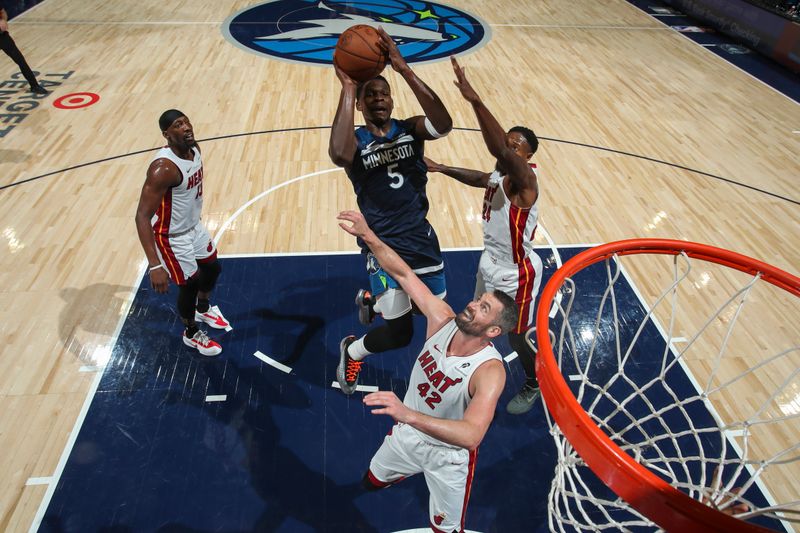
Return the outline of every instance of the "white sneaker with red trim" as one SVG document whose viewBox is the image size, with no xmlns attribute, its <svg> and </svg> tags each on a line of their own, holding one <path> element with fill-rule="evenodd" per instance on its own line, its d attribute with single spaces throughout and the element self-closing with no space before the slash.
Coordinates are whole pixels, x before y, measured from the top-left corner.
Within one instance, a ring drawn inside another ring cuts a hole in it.
<svg viewBox="0 0 800 533">
<path fill-rule="evenodd" d="M 187 337 L 185 333 L 182 336 L 183 342 L 188 346 L 197 349 L 202 355 L 209 356 L 214 356 L 219 355 L 222 351 L 221 345 L 215 341 L 209 338 L 205 331 L 199 330 L 191 338 Z"/>
<path fill-rule="evenodd" d="M 229 323 L 224 317 L 217 306 L 211 306 L 205 313 L 195 312 L 195 321 L 199 322 L 203 322 L 216 329 L 224 329 L 229 332 L 232 328 Z"/>
</svg>

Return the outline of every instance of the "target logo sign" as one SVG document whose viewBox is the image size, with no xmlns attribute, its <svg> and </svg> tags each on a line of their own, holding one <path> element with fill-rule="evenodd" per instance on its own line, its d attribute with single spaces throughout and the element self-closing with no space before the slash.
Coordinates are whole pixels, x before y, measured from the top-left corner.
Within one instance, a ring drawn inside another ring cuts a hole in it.
<svg viewBox="0 0 800 533">
<path fill-rule="evenodd" d="M 99 101 L 100 97 L 98 94 L 86 92 L 79 92 L 65 95 L 60 97 L 53 102 L 53 104 L 56 108 L 63 109 L 75 109 L 84 108 L 92 105 Z"/>
</svg>

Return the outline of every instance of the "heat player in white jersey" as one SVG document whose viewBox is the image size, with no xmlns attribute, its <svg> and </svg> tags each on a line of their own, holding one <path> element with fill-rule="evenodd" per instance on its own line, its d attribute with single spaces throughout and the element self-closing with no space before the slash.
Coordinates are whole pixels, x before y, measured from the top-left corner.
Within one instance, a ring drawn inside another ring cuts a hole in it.
<svg viewBox="0 0 800 533">
<path fill-rule="evenodd" d="M 505 385 L 505 369 L 500 355 L 490 341 L 513 328 L 517 321 L 518 309 L 512 298 L 500 291 L 483 293 L 457 315 L 448 304 L 433 294 L 400 256 L 376 236 L 359 212 L 346 211 L 339 214 L 340 227 L 364 241 L 383 267 L 413 300 L 427 319 L 427 339 L 415 361 L 403 402 L 393 392 L 381 391 L 365 395 L 364 404 L 374 408 L 371 413 L 390 415 L 396 422 L 371 461 L 363 480 L 364 487 L 370 490 L 383 488 L 414 474 L 423 473 L 429 490 L 429 522 L 433 532 L 463 532 L 467 504 L 473 480 L 477 450 L 493 418 L 497 401 Z"/>
<path fill-rule="evenodd" d="M 534 353 L 525 341 L 524 334 L 534 321 L 535 308 L 534 304 L 542 276 L 542 261 L 533 249 L 534 234 L 537 226 L 539 189 L 535 165 L 528 163 L 538 147 L 538 139 L 532 130 L 518 125 L 505 132 L 469 83 L 457 62 L 453 59 L 453 67 L 457 78 L 456 83 L 465 99 L 471 103 L 478 119 L 485 142 L 491 153 L 497 159 L 495 171 L 490 173 L 475 170 L 445 166 L 426 158 L 429 171 L 440 172 L 457 179 L 465 184 L 485 189 L 482 213 L 484 236 L 484 248 L 476 277 L 475 295 L 490 290 L 500 290 L 514 298 L 520 310 L 516 325 L 509 334 L 509 342 L 518 355 L 525 372 L 526 380 L 521 390 L 508 404 L 507 411 L 513 414 L 521 414 L 529 411 L 539 394 L 538 383 L 535 376 Z"/>
<path fill-rule="evenodd" d="M 182 337 L 184 344 L 196 349 L 203 355 L 212 356 L 221 353 L 221 346 L 196 326 L 199 320 L 217 329 L 232 329 L 217 307 L 209 304 L 209 296 L 221 271 L 215 245 L 200 220 L 203 198 L 203 168 L 200 150 L 195 140 L 192 126 L 188 118 L 180 111 L 172 109 L 164 112 L 159 119 L 159 126 L 168 143 L 156 155 L 148 169 L 135 216 L 138 235 L 149 264 L 149 275 L 152 287 L 159 293 L 167 293 L 169 278 L 179 287 L 177 305 L 179 314 L 186 328 Z"/>
</svg>

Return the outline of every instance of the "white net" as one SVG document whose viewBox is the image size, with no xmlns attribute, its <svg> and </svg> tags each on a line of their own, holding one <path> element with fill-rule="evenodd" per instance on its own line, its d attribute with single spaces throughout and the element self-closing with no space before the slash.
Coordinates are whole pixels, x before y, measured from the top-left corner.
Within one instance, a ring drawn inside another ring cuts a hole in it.
<svg viewBox="0 0 800 533">
<path fill-rule="evenodd" d="M 550 312 L 550 342 L 564 380 L 593 422 L 625 453 L 682 493 L 726 514 L 771 529 L 800 531 L 800 308 L 797 297 L 763 280 L 760 274 L 752 275 L 680 254 L 676 255 L 616 255 L 587 267 L 566 278 Z M 550 527 L 552 531 L 653 530 L 654 524 L 618 497 L 592 473 L 546 411 L 559 456 L 549 497 Z M 527 336 L 534 346 L 532 331 Z"/>
</svg>

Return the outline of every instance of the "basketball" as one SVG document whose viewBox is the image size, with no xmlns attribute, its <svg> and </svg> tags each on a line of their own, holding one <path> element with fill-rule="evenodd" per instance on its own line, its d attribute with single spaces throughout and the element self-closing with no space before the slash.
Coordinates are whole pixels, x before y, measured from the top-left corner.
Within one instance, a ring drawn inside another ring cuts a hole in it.
<svg viewBox="0 0 800 533">
<path fill-rule="evenodd" d="M 376 29 L 367 25 L 359 24 L 349 28 L 340 35 L 334 53 L 334 63 L 350 77 L 359 82 L 363 82 L 373 78 L 382 72 L 387 61 L 387 56 L 379 46 L 380 38 Z"/>
</svg>

